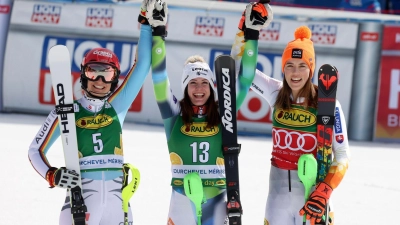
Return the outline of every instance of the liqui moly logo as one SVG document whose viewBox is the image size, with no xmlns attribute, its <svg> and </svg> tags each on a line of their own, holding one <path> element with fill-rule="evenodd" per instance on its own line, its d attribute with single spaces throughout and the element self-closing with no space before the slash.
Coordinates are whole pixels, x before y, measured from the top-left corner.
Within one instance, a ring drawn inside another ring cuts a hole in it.
<svg viewBox="0 0 400 225">
<path fill-rule="evenodd" d="M 57 24 L 59 23 L 61 14 L 61 6 L 55 5 L 39 4 L 35 4 L 33 7 L 33 11 L 31 19 L 32 22 L 37 23 Z"/>
<path fill-rule="evenodd" d="M 310 24 L 309 27 L 312 31 L 312 35 L 311 40 L 316 44 L 330 45 L 334 45 L 336 41 L 337 32 L 337 28 L 338 29 L 336 25 L 318 24 Z"/>
<path fill-rule="evenodd" d="M 269 26 L 268 27 L 261 30 L 260 31 L 259 40 L 270 41 L 278 41 L 281 28 L 281 23 L 279 22 L 271 22 Z"/>
<path fill-rule="evenodd" d="M 224 18 L 216 17 L 206 17 L 198 16 L 196 18 L 194 32 L 195 35 L 204 36 L 214 36 L 219 37 L 223 36 L 225 23 L 225 19 Z"/>
<path fill-rule="evenodd" d="M 88 8 L 87 11 L 86 21 L 85 25 L 88 27 L 103 28 L 111 28 L 113 23 L 113 18 L 114 10 L 109 8 Z"/>
</svg>

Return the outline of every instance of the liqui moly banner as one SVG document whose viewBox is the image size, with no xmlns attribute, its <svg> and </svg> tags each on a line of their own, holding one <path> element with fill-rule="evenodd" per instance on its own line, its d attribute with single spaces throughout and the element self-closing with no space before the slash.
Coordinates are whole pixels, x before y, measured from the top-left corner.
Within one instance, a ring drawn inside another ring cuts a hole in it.
<svg viewBox="0 0 400 225">
<path fill-rule="evenodd" d="M 376 111 L 375 127 L 374 140 L 388 141 L 393 142 L 400 142 L 400 63 L 400 26 L 385 26 L 383 31 L 383 37 L 380 78 L 380 82 L 378 95 L 378 99 Z"/>
</svg>

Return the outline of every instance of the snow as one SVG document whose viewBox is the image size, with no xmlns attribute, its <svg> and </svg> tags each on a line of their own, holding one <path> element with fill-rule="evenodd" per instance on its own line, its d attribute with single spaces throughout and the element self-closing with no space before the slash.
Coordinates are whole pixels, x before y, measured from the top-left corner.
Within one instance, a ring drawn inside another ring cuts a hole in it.
<svg viewBox="0 0 400 225">
<path fill-rule="evenodd" d="M 0 164 L 3 171 L 0 175 L 1 184 L 0 199 L 0 225 L 28 224 L 33 225 L 53 225 L 58 224 L 59 211 L 64 200 L 65 190 L 58 188 L 49 189 L 47 182 L 40 177 L 30 164 L 27 155 L 29 146 L 45 118 L 41 115 L 11 114 L 0 114 L 0 137 L 1 149 L 4 155 L 0 160 Z M 396 220 L 400 211 L 400 182 L 399 178 L 400 170 L 398 164 L 400 157 L 400 145 L 368 142 L 360 142 L 350 141 L 352 157 L 348 171 L 343 181 L 333 193 L 335 212 L 335 225 L 394 224 L 400 224 Z M 170 168 L 169 157 L 163 128 L 159 126 L 129 123 L 125 123 L 123 136 L 125 160 L 138 167 L 141 173 L 141 181 L 139 188 L 130 201 L 134 215 L 134 225 L 153 225 L 166 224 L 170 195 Z M 242 145 L 242 151 L 239 157 L 240 169 L 241 194 L 242 204 L 244 208 L 243 224 L 247 225 L 262 224 L 266 199 L 268 191 L 268 180 L 272 143 L 270 137 L 254 136 L 239 136 L 239 141 Z M 47 155 L 51 164 L 58 167 L 64 165 L 61 141 L 57 140 Z"/>
</svg>

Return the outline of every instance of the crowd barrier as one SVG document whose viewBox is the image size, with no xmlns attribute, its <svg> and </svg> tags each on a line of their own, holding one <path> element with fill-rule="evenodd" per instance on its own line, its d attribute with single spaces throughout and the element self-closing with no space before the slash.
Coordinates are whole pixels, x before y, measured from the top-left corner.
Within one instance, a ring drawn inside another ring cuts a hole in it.
<svg viewBox="0 0 400 225">
<path fill-rule="evenodd" d="M 337 96 L 343 107 L 349 130 L 349 138 L 355 140 L 400 141 L 400 110 L 398 106 L 399 100 L 400 84 L 391 82 L 400 79 L 400 67 L 396 65 L 399 55 L 400 37 L 399 16 L 381 15 L 283 7 L 272 5 L 274 12 L 274 20 L 269 27 L 260 32 L 258 68 L 271 77 L 282 79 L 281 66 L 281 54 L 286 44 L 293 39 L 293 32 L 299 25 L 307 25 L 312 31 L 316 54 L 316 68 L 327 63 L 334 65 L 338 68 L 340 76 Z M 126 74 L 134 60 L 136 47 L 139 35 L 139 26 L 137 19 L 141 2 L 137 1 L 108 3 L 29 1 L 15 1 L 13 6 L 7 40 L 2 81 L 2 110 L 6 112 L 24 112 L 46 114 L 55 106 L 46 54 L 50 47 L 57 44 L 65 44 L 71 52 L 74 93 L 76 98 L 81 96 L 79 77 L 80 62 L 86 51 L 95 47 L 108 47 L 120 57 L 122 74 Z M 213 69 L 215 56 L 229 53 L 245 3 L 168 0 L 169 8 L 167 47 L 167 67 L 171 82 L 171 88 L 178 98 L 182 97 L 180 82 L 183 65 L 186 58 L 195 54 L 203 55 Z M 271 109 L 267 102 L 251 91 L 238 113 L 238 131 L 265 134 L 271 132 Z M 161 124 L 162 122 L 154 97 L 151 77 L 148 76 L 138 96 L 132 105 L 127 117 L 127 121 Z M 318 83 L 315 75 L 313 82 Z"/>
</svg>

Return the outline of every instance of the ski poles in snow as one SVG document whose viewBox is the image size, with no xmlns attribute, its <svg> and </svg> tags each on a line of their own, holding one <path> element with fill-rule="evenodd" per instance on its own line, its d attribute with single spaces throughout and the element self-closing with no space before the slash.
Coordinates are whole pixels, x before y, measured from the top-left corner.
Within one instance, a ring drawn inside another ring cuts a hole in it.
<svg viewBox="0 0 400 225">
<path fill-rule="evenodd" d="M 195 172 L 187 174 L 184 178 L 184 190 L 187 197 L 194 203 L 197 215 L 198 221 L 198 225 L 201 225 L 202 210 L 201 206 L 203 202 L 204 196 L 202 181 L 198 173 Z"/>
<path fill-rule="evenodd" d="M 315 158 L 312 154 L 304 154 L 302 155 L 301 155 L 298 161 L 298 176 L 305 188 L 305 193 L 304 198 L 305 196 L 305 202 L 307 201 L 311 191 L 312 186 L 315 185 L 317 174 L 317 162 Z M 307 224 L 306 223 L 306 215 L 304 215 L 303 218 L 303 225 Z"/>
<path fill-rule="evenodd" d="M 124 225 L 128 225 L 128 217 L 129 201 L 137 189 L 139 185 L 140 181 L 140 173 L 138 169 L 134 166 L 128 163 L 124 163 L 126 164 L 123 164 L 123 173 L 122 194 L 121 192 L 122 200 L 122 206 L 124 213 Z M 131 171 L 132 179 L 131 177 L 131 182 L 129 182 L 129 169 Z"/>
</svg>

